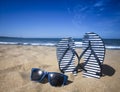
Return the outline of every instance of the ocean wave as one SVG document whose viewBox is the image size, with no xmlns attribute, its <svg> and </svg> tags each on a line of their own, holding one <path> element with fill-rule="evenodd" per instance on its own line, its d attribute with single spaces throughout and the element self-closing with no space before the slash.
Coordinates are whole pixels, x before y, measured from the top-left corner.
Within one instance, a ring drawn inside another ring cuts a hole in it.
<svg viewBox="0 0 120 92">
<path fill-rule="evenodd" d="M 56 46 L 56 44 L 52 43 L 31 43 L 31 45 L 36 46 L 36 45 L 43 46 Z"/>
<path fill-rule="evenodd" d="M 82 47 L 82 42 L 75 42 L 75 46 L 78 47 Z"/>
<path fill-rule="evenodd" d="M 33 43 L 21 42 L 0 42 L 0 44 L 7 45 L 27 45 L 40 46 L 56 46 L 56 44 L 54 43 Z"/>
<path fill-rule="evenodd" d="M 14 45 L 19 44 L 16 42 L 0 42 L 0 44 L 9 45 L 7 44 Z"/>
<path fill-rule="evenodd" d="M 107 50 L 108 49 L 116 49 L 120 50 L 120 46 L 105 46 Z"/>
<path fill-rule="evenodd" d="M 35 43 L 23 42 L 0 42 L 0 44 L 7 45 L 26 45 L 39 46 L 49 46 L 53 47 L 57 46 L 57 41 L 56 43 L 54 42 L 44 42 L 46 43 L 42 42 L 41 43 L 37 43 L 33 42 Z M 120 50 L 120 46 L 119 46 L 105 45 L 107 46 L 104 47 L 107 49 L 115 49 Z M 82 42 L 75 42 L 76 49 L 77 48 L 82 48 Z"/>
</svg>

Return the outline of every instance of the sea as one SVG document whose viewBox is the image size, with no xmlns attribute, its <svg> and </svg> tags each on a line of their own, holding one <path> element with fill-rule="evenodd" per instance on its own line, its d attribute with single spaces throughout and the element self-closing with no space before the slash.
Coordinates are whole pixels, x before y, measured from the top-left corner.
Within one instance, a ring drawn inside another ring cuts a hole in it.
<svg viewBox="0 0 120 92">
<path fill-rule="evenodd" d="M 0 45 L 22 45 L 29 46 L 27 45 L 38 46 L 45 46 L 56 47 L 58 42 L 62 39 L 60 38 L 25 38 L 11 37 L 0 37 Z M 103 39 L 103 40 L 105 44 L 105 48 L 107 49 L 111 49 L 120 50 L 120 39 Z M 76 47 L 78 48 L 82 48 L 82 39 L 80 38 L 73 38 L 75 42 Z"/>
</svg>

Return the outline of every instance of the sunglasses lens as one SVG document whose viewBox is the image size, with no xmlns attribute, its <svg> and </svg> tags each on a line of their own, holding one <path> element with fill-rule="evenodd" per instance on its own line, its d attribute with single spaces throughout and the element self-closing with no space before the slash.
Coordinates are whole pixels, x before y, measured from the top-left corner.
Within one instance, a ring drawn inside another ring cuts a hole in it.
<svg viewBox="0 0 120 92">
<path fill-rule="evenodd" d="M 67 76 L 64 75 L 59 73 L 49 73 L 49 81 L 52 86 L 61 86 L 65 84 L 66 84 L 67 80 Z"/>
<path fill-rule="evenodd" d="M 35 68 L 36 69 L 32 69 L 31 78 L 31 80 L 36 81 L 40 81 L 44 73 L 44 72 L 39 69 Z"/>
</svg>

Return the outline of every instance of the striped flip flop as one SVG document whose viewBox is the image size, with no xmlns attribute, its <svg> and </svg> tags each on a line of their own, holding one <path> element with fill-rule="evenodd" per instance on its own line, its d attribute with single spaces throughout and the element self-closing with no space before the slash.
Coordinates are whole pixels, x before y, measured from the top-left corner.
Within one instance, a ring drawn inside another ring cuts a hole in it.
<svg viewBox="0 0 120 92">
<path fill-rule="evenodd" d="M 88 32 L 90 33 L 86 33 L 84 36 L 83 40 L 83 44 L 84 56 L 83 54 L 84 60 L 84 69 L 87 70 L 83 72 L 83 76 L 88 77 L 100 78 L 102 75 L 102 65 L 104 60 L 105 54 L 105 45 L 103 41 L 100 36 L 92 32 Z"/>
<path fill-rule="evenodd" d="M 68 72 L 73 72 L 71 73 L 75 74 L 75 52 L 74 54 L 75 47 L 74 40 L 71 38 L 65 38 L 61 39 L 62 40 L 58 43 L 57 48 L 57 58 L 59 66 L 60 71 L 63 73 Z"/>
</svg>

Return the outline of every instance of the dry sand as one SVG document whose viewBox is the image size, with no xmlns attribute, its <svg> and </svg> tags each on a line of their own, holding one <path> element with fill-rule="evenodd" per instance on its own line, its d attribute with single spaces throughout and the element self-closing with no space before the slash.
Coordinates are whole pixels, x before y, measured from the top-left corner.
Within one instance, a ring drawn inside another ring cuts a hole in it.
<svg viewBox="0 0 120 92">
<path fill-rule="evenodd" d="M 103 72 L 105 75 L 106 76 L 99 78 L 101 79 L 90 78 L 86 78 L 82 77 L 82 72 L 79 72 L 77 76 L 73 76 L 72 74 L 67 75 L 69 76 L 69 84 L 63 87 L 52 87 L 49 83 L 45 83 L 43 84 L 30 81 L 30 76 L 31 68 L 40 68 L 50 72 L 59 72 L 59 70 L 56 55 L 56 48 L 54 47 L 33 46 L 26 46 L 6 45 L 0 45 L 0 92 L 120 92 L 119 90 L 120 86 L 120 50 L 107 50 L 103 68 Z M 76 50 L 80 53 L 82 52 L 80 49 Z"/>
</svg>

